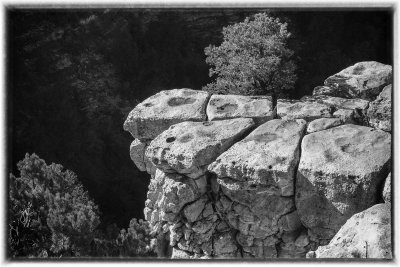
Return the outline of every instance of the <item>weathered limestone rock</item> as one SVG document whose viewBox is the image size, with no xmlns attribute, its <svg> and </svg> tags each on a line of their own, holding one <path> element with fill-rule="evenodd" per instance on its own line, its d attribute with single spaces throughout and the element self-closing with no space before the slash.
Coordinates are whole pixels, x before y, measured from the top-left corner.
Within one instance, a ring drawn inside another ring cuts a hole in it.
<svg viewBox="0 0 400 267">
<path fill-rule="evenodd" d="M 141 141 L 137 139 L 136 139 L 131 143 L 130 148 L 130 156 L 135 165 L 137 166 L 140 171 L 146 171 L 146 166 L 144 156 L 145 151 L 146 147 L 146 143 L 139 142 Z"/>
<path fill-rule="evenodd" d="M 392 115 L 391 103 L 392 85 L 390 84 L 384 88 L 376 100 L 371 103 L 367 113 L 370 125 L 376 128 L 386 131 L 391 131 L 391 121 Z"/>
<path fill-rule="evenodd" d="M 301 157 L 296 180 L 296 205 L 302 223 L 314 233 L 319 239 L 330 239 L 334 235 L 350 216 L 373 205 L 377 201 L 379 185 L 387 175 L 391 156 L 391 134 L 371 128 L 357 125 L 347 124 L 307 135 L 303 139 Z"/>
<path fill-rule="evenodd" d="M 242 234 L 264 239 L 281 231 L 294 231 L 301 226 L 297 213 L 292 213 L 295 209 L 294 199 L 287 197 L 281 197 L 279 193 L 270 192 L 261 186 L 258 186 L 258 188 L 250 191 L 244 190 L 229 190 L 222 186 L 223 194 L 228 197 L 222 197 L 216 204 L 216 208 L 220 214 L 225 214 L 232 228 L 239 230 Z"/>
<path fill-rule="evenodd" d="M 337 109 L 352 109 L 350 110 L 356 109 L 363 110 L 367 109 L 369 105 L 369 101 L 363 99 L 357 98 L 349 99 L 338 97 L 322 95 L 318 95 L 314 96 L 306 96 L 301 99 L 301 100 L 310 101 L 315 101 L 317 102 L 326 104 L 334 107 Z"/>
<path fill-rule="evenodd" d="M 201 194 L 197 186 L 193 180 L 182 175 L 177 174 L 165 173 L 158 169 L 157 169 L 155 177 L 151 180 L 147 197 L 145 212 L 145 218 L 153 224 L 158 221 L 166 221 L 170 222 L 174 221 L 183 207 L 187 204 L 194 201 L 199 198 L 200 198 Z"/>
<path fill-rule="evenodd" d="M 306 124 L 304 120 L 287 120 L 274 119 L 263 124 L 241 141 L 237 143 L 217 158 L 208 168 L 211 172 L 216 173 L 219 179 L 219 183 L 231 189 L 251 189 L 258 185 L 263 185 L 265 190 L 277 190 L 283 196 L 290 196 L 294 194 L 294 184 L 295 168 L 299 160 L 299 146 Z"/>
<path fill-rule="evenodd" d="M 315 119 L 322 118 L 328 118 L 332 117 L 334 110 L 331 106 L 321 102 L 313 101 L 287 100 L 289 99 L 277 99 L 277 117 L 283 119 L 287 120 L 294 119 L 303 119 L 307 121 L 311 121 Z"/>
<path fill-rule="evenodd" d="M 230 95 L 212 95 L 209 102 L 207 106 L 207 114 L 209 121 L 218 120 L 238 118 L 253 118 L 256 123 L 260 124 L 269 120 L 273 119 L 274 115 L 274 110 L 271 96 L 252 96 Z"/>
<path fill-rule="evenodd" d="M 154 139 L 147 148 L 145 155 L 159 168 L 167 172 L 178 172 L 194 178 L 201 176 L 206 172 L 207 165 L 213 162 L 217 157 L 251 130 L 255 125 L 252 119 L 246 118 L 238 118 L 238 119 L 202 122 L 183 122 L 172 126 Z"/>
<path fill-rule="evenodd" d="M 325 80 L 324 85 L 334 89 L 334 96 L 337 96 L 347 98 L 360 98 L 368 100 L 374 100 L 385 86 L 392 83 L 392 68 L 390 65 L 386 65 L 373 61 L 369 61 L 365 62 L 360 62 L 343 70 L 336 74 L 329 77 Z M 326 95 L 329 94 L 329 90 L 316 90 L 316 93 L 322 92 Z"/>
<path fill-rule="evenodd" d="M 389 173 L 389 174 L 385 181 L 383 190 L 382 195 L 383 199 L 385 202 L 386 203 L 390 203 L 391 201 L 391 173 Z"/>
<path fill-rule="evenodd" d="M 198 91 L 190 89 L 174 89 L 162 91 L 150 97 L 135 107 L 129 114 L 124 124 L 124 130 L 129 131 L 132 135 L 134 137 L 141 140 L 151 140 L 174 124 L 185 121 L 206 121 L 206 115 L 205 110 L 210 94 L 204 91 Z"/>
<path fill-rule="evenodd" d="M 312 95 L 315 96 L 323 95 L 332 96 L 338 96 L 340 95 L 340 91 L 339 91 L 334 88 L 332 88 L 328 86 L 318 86 L 314 88 L 313 91 Z"/>
<path fill-rule="evenodd" d="M 354 215 L 345 223 L 327 246 L 319 247 L 315 253 L 315 258 L 355 258 L 392 259 L 391 230 L 391 213 L 389 204 L 377 204 L 364 211 L 361 212 Z"/>
<path fill-rule="evenodd" d="M 327 129 L 338 126 L 343 124 L 341 118 L 320 118 L 310 122 L 307 128 L 307 133 L 310 133 L 319 131 Z"/>
</svg>

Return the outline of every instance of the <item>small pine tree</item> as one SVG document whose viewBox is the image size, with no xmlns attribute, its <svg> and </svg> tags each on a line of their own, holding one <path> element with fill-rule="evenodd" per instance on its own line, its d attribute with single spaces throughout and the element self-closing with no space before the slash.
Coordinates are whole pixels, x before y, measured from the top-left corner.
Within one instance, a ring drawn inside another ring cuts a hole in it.
<svg viewBox="0 0 400 267">
<path fill-rule="evenodd" d="M 58 256 L 84 256 L 89 254 L 90 244 L 94 236 L 94 231 L 99 223 L 99 213 L 97 205 L 89 198 L 88 192 L 84 190 L 82 185 L 72 171 L 63 171 L 63 166 L 55 164 L 48 165 L 35 154 L 26 154 L 25 158 L 17 164 L 20 174 L 20 178 L 10 174 L 9 209 L 9 252 L 12 257 L 22 256 L 35 257 Z"/>
<path fill-rule="evenodd" d="M 211 45 L 205 49 L 206 62 L 212 66 L 210 70 L 210 77 L 216 76 L 216 80 L 202 88 L 213 93 L 232 94 L 256 95 L 267 94 L 272 95 L 275 100 L 277 96 L 285 95 L 290 90 L 294 89 L 294 84 L 297 78 L 295 72 L 296 66 L 292 58 L 294 52 L 287 47 L 287 43 L 291 35 L 287 29 L 287 24 L 282 22 L 278 19 L 273 18 L 264 13 L 254 15 L 254 19 L 246 18 L 244 22 L 234 24 L 223 28 L 223 43 L 218 47 Z"/>
</svg>

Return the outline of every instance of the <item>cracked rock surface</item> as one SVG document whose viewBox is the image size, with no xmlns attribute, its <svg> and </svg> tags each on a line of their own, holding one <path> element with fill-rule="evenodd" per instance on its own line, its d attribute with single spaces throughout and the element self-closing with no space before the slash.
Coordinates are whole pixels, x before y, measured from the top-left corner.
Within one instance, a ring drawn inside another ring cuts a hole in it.
<svg viewBox="0 0 400 267">
<path fill-rule="evenodd" d="M 272 97 L 268 96 L 251 96 L 229 95 L 212 95 L 208 104 L 207 109 L 207 113 L 208 119 L 212 121 L 217 120 L 237 118 L 253 118 L 256 123 L 260 124 L 269 120 L 273 119 L 274 115 L 274 108 L 273 106 Z"/>
<path fill-rule="evenodd" d="M 215 160 L 218 156 L 241 138 L 250 130 L 254 127 L 254 123 L 252 119 L 246 118 L 239 118 L 230 120 L 199 122 L 183 122 L 172 126 L 157 137 L 152 141 L 146 150 L 146 156 L 159 168 L 167 172 L 174 172 L 183 173 L 193 178 L 203 175 L 206 171 L 206 166 Z"/>
<path fill-rule="evenodd" d="M 206 92 L 189 89 L 174 89 L 162 91 L 150 97 L 135 107 L 129 114 L 124 124 L 124 130 L 129 131 L 133 137 L 142 140 L 149 140 L 153 139 L 162 132 L 174 124 L 185 121 L 206 121 L 206 115 L 205 110 L 210 94 Z"/>
<path fill-rule="evenodd" d="M 390 131 L 392 130 L 391 126 L 392 112 L 391 104 L 392 86 L 391 84 L 384 88 L 375 101 L 371 102 L 370 106 L 368 110 L 368 116 L 369 122 L 371 126 L 385 131 Z"/>
<path fill-rule="evenodd" d="M 332 239 L 328 245 L 319 247 L 314 253 L 309 253 L 310 257 L 321 258 L 366 258 L 383 259 L 381 258 L 392 259 L 391 230 L 391 218 L 390 205 L 386 204 L 377 204 L 361 212 L 354 215 L 347 221 L 336 235 Z"/>
<path fill-rule="evenodd" d="M 371 206 L 377 202 L 377 192 L 379 185 L 388 174 L 391 156 L 391 135 L 385 132 L 362 126 L 347 124 L 307 135 L 302 140 L 302 152 L 297 174 L 296 187 L 296 206 L 299 212 L 302 223 L 320 239 L 330 239 L 339 229 L 350 216 Z"/>
<path fill-rule="evenodd" d="M 278 99 L 275 108 L 269 97 L 255 97 L 231 95 L 214 95 L 189 89 L 162 91 L 139 104 L 129 115 L 123 127 L 135 137 L 130 148 L 131 159 L 140 170 L 148 172 L 151 176 L 144 213 L 152 228 L 152 235 L 156 236 L 159 256 L 180 259 L 230 259 L 235 258 L 256 259 L 317 257 L 322 258 L 392 258 L 390 214 L 391 198 L 391 86 L 383 87 L 391 83 L 391 67 L 375 62 L 360 62 L 328 78 L 324 86 L 316 87 L 312 96 L 306 96 L 299 100 Z"/>
<path fill-rule="evenodd" d="M 341 71 L 340 72 L 329 77 L 325 80 L 324 85 L 334 89 L 330 92 L 334 92 L 335 96 L 346 98 L 361 98 L 367 100 L 372 100 L 376 98 L 383 88 L 385 86 L 391 83 L 392 75 L 392 66 L 373 61 L 368 61 L 364 62 L 360 62 Z M 324 93 L 325 95 L 329 94 L 325 89 Z"/>
</svg>

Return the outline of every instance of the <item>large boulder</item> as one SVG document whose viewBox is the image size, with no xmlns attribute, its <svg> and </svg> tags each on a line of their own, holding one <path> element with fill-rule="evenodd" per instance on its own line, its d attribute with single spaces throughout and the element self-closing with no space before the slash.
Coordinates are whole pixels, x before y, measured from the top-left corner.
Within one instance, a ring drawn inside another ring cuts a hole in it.
<svg viewBox="0 0 400 267">
<path fill-rule="evenodd" d="M 314 234 L 320 239 L 331 239 L 350 216 L 371 206 L 377 202 L 380 194 L 379 188 L 389 171 L 391 155 L 391 134 L 379 130 L 362 126 L 347 124 L 307 135 L 303 138 L 301 146 L 301 157 L 298 169 L 296 183 L 296 204 L 302 223 Z"/>
<path fill-rule="evenodd" d="M 341 228 L 328 245 L 319 247 L 315 252 L 314 257 L 319 258 L 360 258 L 383 259 L 392 259 L 391 230 L 391 209 L 389 204 L 378 204 L 366 210 L 352 216 Z"/>
<path fill-rule="evenodd" d="M 176 172 L 185 174 L 190 177 L 197 178 L 205 173 L 208 165 L 214 161 L 217 157 L 250 131 L 255 125 L 252 119 L 246 118 L 238 118 L 229 120 L 200 122 L 183 122 L 172 126 L 154 139 L 147 148 L 145 155 L 159 168 L 168 172 Z"/>
<path fill-rule="evenodd" d="M 141 140 L 149 140 L 153 139 L 162 132 L 174 124 L 185 121 L 206 121 L 206 107 L 210 94 L 204 91 L 200 91 L 189 89 L 174 89 L 162 91 L 148 98 L 136 106 L 129 114 L 124 124 L 124 130 L 129 131 L 132 135 L 134 137 Z"/>
<path fill-rule="evenodd" d="M 260 124 L 269 120 L 273 119 L 274 115 L 274 109 L 272 99 L 272 97 L 268 96 L 252 96 L 230 95 L 212 95 L 209 102 L 207 106 L 207 113 L 208 119 L 212 121 L 217 120 L 239 118 L 253 118 L 256 123 Z"/>
<path fill-rule="evenodd" d="M 313 100 L 297 100 L 281 99 L 277 99 L 277 117 L 285 120 L 302 119 L 309 121 L 320 118 L 328 118 L 332 117 L 332 113 L 334 110 L 331 106 L 324 103 Z"/>
<path fill-rule="evenodd" d="M 299 160 L 300 142 L 305 130 L 306 122 L 303 120 L 286 120 L 276 119 L 267 122 L 261 125 L 245 138 L 231 147 L 231 148 L 222 154 L 210 165 L 208 169 L 217 175 L 221 184 L 232 189 L 248 189 L 258 185 L 263 185 L 271 190 L 277 190 L 283 196 L 290 196 L 294 194 L 294 185 L 295 169 Z"/>
<path fill-rule="evenodd" d="M 391 84 L 384 88 L 378 97 L 375 101 L 371 102 L 368 110 L 368 114 L 369 124 L 373 127 L 378 128 L 385 131 L 391 131 L 391 127 L 392 111 L 391 107 L 392 101 L 391 102 L 392 88 Z"/>
<path fill-rule="evenodd" d="M 365 62 L 360 62 L 343 70 L 336 74 L 329 77 L 325 80 L 324 85 L 333 89 L 333 94 L 328 91 L 330 90 L 314 90 L 314 93 L 323 92 L 323 94 L 337 96 L 345 98 L 361 98 L 367 100 L 374 100 L 385 86 L 392 83 L 392 66 L 373 61 L 369 61 Z"/>
</svg>

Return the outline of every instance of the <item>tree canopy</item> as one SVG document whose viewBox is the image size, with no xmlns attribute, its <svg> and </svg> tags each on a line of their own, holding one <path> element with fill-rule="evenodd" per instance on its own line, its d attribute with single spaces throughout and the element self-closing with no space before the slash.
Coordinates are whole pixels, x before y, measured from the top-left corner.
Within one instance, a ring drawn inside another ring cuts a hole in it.
<svg viewBox="0 0 400 267">
<path fill-rule="evenodd" d="M 285 91 L 292 90 L 296 81 L 296 66 L 292 57 L 294 52 L 286 46 L 291 35 L 287 29 L 287 24 L 264 13 L 254 15 L 253 20 L 249 17 L 244 20 L 244 22 L 234 24 L 223 28 L 223 43 L 219 46 L 211 45 L 205 49 L 206 62 L 213 66 L 210 70 L 210 77 L 216 76 L 216 80 L 203 88 L 206 90 L 219 93 L 228 93 L 249 95 L 262 94 L 270 94 L 274 96 L 284 94 Z"/>
</svg>

